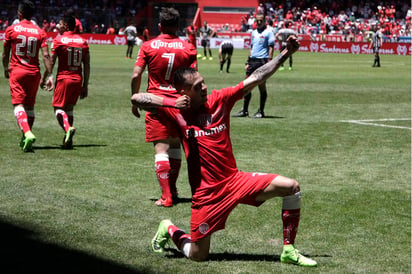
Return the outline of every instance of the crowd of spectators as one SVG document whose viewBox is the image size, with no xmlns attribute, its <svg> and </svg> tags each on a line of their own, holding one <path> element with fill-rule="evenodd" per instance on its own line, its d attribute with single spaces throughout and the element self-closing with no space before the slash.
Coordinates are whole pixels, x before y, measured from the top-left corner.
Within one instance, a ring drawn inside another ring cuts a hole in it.
<svg viewBox="0 0 412 274">
<path fill-rule="evenodd" d="M 344 35 L 347 40 L 356 41 L 364 39 L 372 25 L 377 24 L 385 36 L 395 41 L 403 37 L 411 35 L 411 23 L 412 11 L 409 1 L 393 0 L 387 2 L 367 0 L 363 1 L 323 0 L 314 1 L 308 0 L 285 0 L 276 2 L 266 1 L 261 2 L 255 10 L 242 17 L 239 24 L 221 24 L 214 27 L 215 32 L 248 32 L 252 30 L 255 24 L 254 20 L 256 13 L 265 13 L 268 25 L 273 26 L 275 32 L 282 27 L 286 20 L 293 22 L 292 27 L 298 34 L 320 35 L 331 34 Z M 116 33 L 136 19 L 147 3 L 143 1 L 133 0 L 126 1 L 104 0 L 34 0 L 37 12 L 33 19 L 48 32 L 57 31 L 58 21 L 68 9 L 72 9 L 76 18 L 81 21 L 84 32 L 93 33 Z M 8 1 L 0 0 L 0 29 L 4 30 L 16 17 L 18 1 Z M 213 21 L 208 24 L 214 26 Z"/>
<path fill-rule="evenodd" d="M 105 33 L 115 30 L 116 34 L 119 29 L 128 25 L 133 19 L 138 12 L 142 10 L 147 3 L 145 1 L 133 0 L 124 1 L 104 0 L 32 0 L 36 7 L 36 12 L 33 18 L 40 27 L 44 27 L 48 32 L 57 31 L 56 26 L 60 18 L 70 9 L 74 11 L 74 16 L 80 20 L 82 24 L 84 32 L 93 33 Z M 0 29 L 3 30 L 17 18 L 17 8 L 19 1 L 0 0 Z"/>
<path fill-rule="evenodd" d="M 262 13 L 266 15 L 267 24 L 273 26 L 274 32 L 283 27 L 285 21 L 292 21 L 292 27 L 298 34 L 320 35 L 320 36 L 328 34 L 343 35 L 347 41 L 364 41 L 366 37 L 370 35 L 370 30 L 373 25 L 377 25 L 386 38 L 396 42 L 403 37 L 410 37 L 411 33 L 411 22 L 412 12 L 410 4 L 405 1 L 392 1 L 388 2 L 372 1 L 361 1 L 354 3 L 351 1 L 337 1 L 331 0 L 315 1 L 296 1 L 288 0 L 278 4 L 272 2 L 260 3 L 255 11 L 246 16 L 242 17 L 239 31 L 245 32 L 250 31 L 255 27 L 255 22 L 254 18 L 256 13 Z"/>
</svg>

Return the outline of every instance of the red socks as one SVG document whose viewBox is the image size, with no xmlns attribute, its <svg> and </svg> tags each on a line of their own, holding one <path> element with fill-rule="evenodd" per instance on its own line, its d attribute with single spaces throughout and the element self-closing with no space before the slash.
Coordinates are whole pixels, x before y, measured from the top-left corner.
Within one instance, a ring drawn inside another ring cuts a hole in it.
<svg viewBox="0 0 412 274">
<path fill-rule="evenodd" d="M 283 227 L 284 241 L 284 245 L 294 244 L 294 243 L 296 236 L 300 218 L 300 208 L 298 209 L 291 209 L 287 210 L 283 209 L 282 212 Z"/>
<path fill-rule="evenodd" d="M 19 106 L 14 108 L 14 112 L 19 128 L 25 133 L 31 130 L 28 120 L 28 116 L 24 108 Z"/>
<path fill-rule="evenodd" d="M 55 112 L 55 115 L 60 125 L 64 130 L 66 132 L 68 131 L 71 126 L 71 125 L 69 121 L 69 117 L 65 111 L 61 109 L 57 109 Z"/>
<path fill-rule="evenodd" d="M 171 200 L 172 195 L 170 189 L 169 184 L 170 164 L 167 158 L 167 154 L 158 154 L 154 157 L 156 158 L 155 163 L 155 167 L 156 173 L 162 192 L 162 199 L 170 198 Z"/>
<path fill-rule="evenodd" d="M 177 249 L 182 249 L 182 245 L 186 242 L 187 242 L 187 239 L 190 239 L 190 235 L 185 233 L 184 231 L 179 229 L 178 227 L 174 225 L 170 225 L 168 228 L 168 232 L 176 246 L 179 248 Z"/>
<path fill-rule="evenodd" d="M 169 179 L 169 183 L 170 191 L 173 196 L 177 196 L 177 190 L 176 183 L 178 178 L 181 165 L 181 159 L 170 158 L 169 156 L 170 170 Z"/>
</svg>

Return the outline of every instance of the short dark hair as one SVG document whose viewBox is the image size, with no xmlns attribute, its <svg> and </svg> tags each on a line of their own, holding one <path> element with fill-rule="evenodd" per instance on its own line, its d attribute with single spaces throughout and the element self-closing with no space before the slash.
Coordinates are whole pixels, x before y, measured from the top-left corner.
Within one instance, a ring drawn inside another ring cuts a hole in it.
<svg viewBox="0 0 412 274">
<path fill-rule="evenodd" d="M 28 0 L 25 0 L 21 2 L 18 7 L 18 12 L 20 12 L 23 18 L 27 19 L 31 19 L 33 16 L 35 11 L 35 7 L 33 3 L 34 2 L 32 2 Z"/>
<path fill-rule="evenodd" d="M 75 29 L 76 23 L 74 16 L 70 15 L 68 15 L 64 16 L 61 20 L 63 21 L 63 23 L 67 24 L 69 31 L 73 31 Z"/>
<path fill-rule="evenodd" d="M 198 72 L 196 69 L 189 67 L 186 67 L 182 68 L 177 69 L 174 74 L 173 83 L 174 87 L 178 90 L 182 89 L 186 83 L 187 75 L 193 75 L 197 73 Z"/>
<path fill-rule="evenodd" d="M 179 23 L 180 15 L 178 11 L 175 8 L 169 7 L 170 8 L 162 7 L 160 11 L 160 12 L 159 16 L 162 27 L 178 27 Z"/>
</svg>

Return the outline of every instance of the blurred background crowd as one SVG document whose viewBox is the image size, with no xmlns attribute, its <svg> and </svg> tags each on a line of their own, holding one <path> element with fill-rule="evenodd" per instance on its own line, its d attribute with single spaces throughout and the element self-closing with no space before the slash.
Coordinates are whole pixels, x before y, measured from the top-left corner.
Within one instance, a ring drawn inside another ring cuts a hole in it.
<svg viewBox="0 0 412 274">
<path fill-rule="evenodd" d="M 348 40 L 356 41 L 368 33 L 373 25 L 377 25 L 386 37 L 394 41 L 410 36 L 412 11 L 410 2 L 397 0 L 387 1 L 359 1 L 327 0 L 310 1 L 298 0 L 287 0 L 283 1 L 263 1 L 247 14 L 239 15 L 239 24 L 216 24 L 208 22 L 217 34 L 224 32 L 250 32 L 255 26 L 254 18 L 257 13 L 264 13 L 268 24 L 274 28 L 274 32 L 283 27 L 285 20 L 291 21 L 293 29 L 301 34 L 319 35 L 328 34 L 344 35 Z M 94 33 L 116 34 L 128 25 L 134 22 L 140 34 L 147 24 L 144 9 L 149 3 L 145 1 L 129 0 L 124 1 L 118 0 L 34 0 L 37 10 L 34 19 L 39 26 L 50 32 L 57 31 L 59 18 L 70 9 L 83 25 L 83 32 Z M 18 1 L 8 1 L 0 0 L 0 29 L 3 30 L 15 20 Z M 182 35 L 186 26 L 182 26 Z"/>
</svg>

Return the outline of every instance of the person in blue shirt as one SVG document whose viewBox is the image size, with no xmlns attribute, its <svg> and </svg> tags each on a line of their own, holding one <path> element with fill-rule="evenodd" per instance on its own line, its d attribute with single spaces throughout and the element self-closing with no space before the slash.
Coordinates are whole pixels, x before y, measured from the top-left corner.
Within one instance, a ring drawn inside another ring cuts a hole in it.
<svg viewBox="0 0 412 274">
<path fill-rule="evenodd" d="M 246 63 L 246 77 L 248 77 L 258 68 L 262 66 L 272 59 L 273 55 L 274 46 L 275 40 L 275 36 L 271 29 L 266 28 L 265 16 L 262 14 L 257 14 L 256 17 L 257 28 L 251 32 L 251 46 L 250 53 L 248 59 Z M 260 93 L 260 106 L 258 111 L 254 114 L 254 118 L 265 118 L 264 110 L 267 97 L 266 81 L 258 85 Z M 243 109 L 234 115 L 236 117 L 245 117 L 249 116 L 248 108 L 251 98 L 251 93 L 249 93 L 244 99 Z"/>
</svg>

